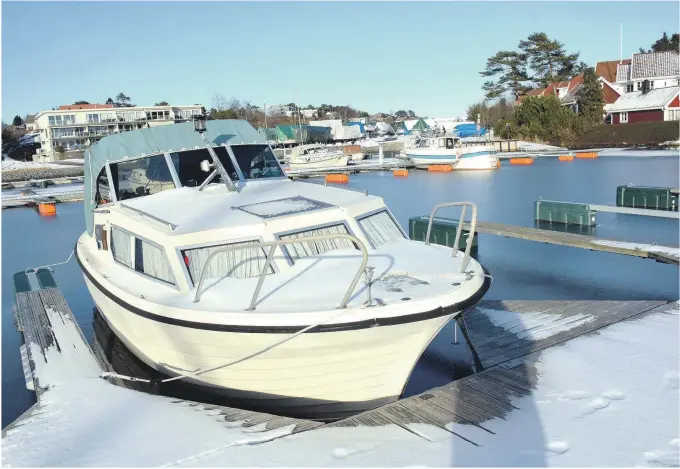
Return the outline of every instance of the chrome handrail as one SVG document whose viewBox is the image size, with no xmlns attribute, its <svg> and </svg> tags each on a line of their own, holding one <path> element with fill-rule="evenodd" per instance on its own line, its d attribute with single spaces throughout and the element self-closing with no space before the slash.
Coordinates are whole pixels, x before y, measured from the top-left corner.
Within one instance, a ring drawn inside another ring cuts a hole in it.
<svg viewBox="0 0 680 469">
<path fill-rule="evenodd" d="M 471 224 L 470 233 L 467 240 L 463 261 L 461 265 L 460 273 L 464 273 L 470 258 L 470 252 L 475 232 L 477 217 L 477 205 L 471 202 L 452 202 L 439 204 L 434 207 L 430 215 L 427 232 L 425 240 L 425 244 L 429 245 L 432 225 L 434 216 L 438 210 L 445 207 L 460 206 L 462 207 L 453 248 L 455 253 L 458 249 L 459 242 L 465 220 L 465 216 L 467 207 L 470 206 L 472 210 Z"/>
<path fill-rule="evenodd" d="M 120 207 L 133 211 L 137 213 L 142 216 L 144 216 L 156 221 L 169 227 L 173 232 L 177 227 L 178 225 L 172 223 L 143 211 L 143 210 L 138 209 L 122 203 L 120 203 Z"/>
<path fill-rule="evenodd" d="M 251 243 L 242 245 L 228 246 L 219 249 L 213 252 L 207 259 L 202 269 L 193 301 L 195 303 L 199 302 L 202 288 L 208 266 L 214 257 L 220 253 L 238 250 L 257 248 L 271 247 L 268 252 L 265 264 L 259 277 L 258 282 L 249 306 L 245 311 L 251 311 L 255 309 L 255 306 L 266 275 L 271 265 L 275 248 L 280 246 L 305 242 L 341 238 L 348 239 L 358 246 L 362 254 L 362 262 L 338 308 L 339 309 L 345 308 L 353 291 L 366 267 L 368 260 L 368 254 L 365 244 L 355 236 L 343 233 L 334 233 L 332 234 L 318 235 L 294 239 L 278 240 L 274 241 Z"/>
<path fill-rule="evenodd" d="M 367 189 L 363 189 L 353 188 L 345 186 L 339 185 L 330 185 L 330 187 L 336 187 L 342 189 L 353 191 L 357 192 L 362 193 L 366 196 L 368 195 L 368 191 Z M 329 187 L 329 183 L 324 180 L 325 181 L 309 180 L 303 180 L 298 182 L 301 182 L 322 185 L 326 187 Z"/>
</svg>

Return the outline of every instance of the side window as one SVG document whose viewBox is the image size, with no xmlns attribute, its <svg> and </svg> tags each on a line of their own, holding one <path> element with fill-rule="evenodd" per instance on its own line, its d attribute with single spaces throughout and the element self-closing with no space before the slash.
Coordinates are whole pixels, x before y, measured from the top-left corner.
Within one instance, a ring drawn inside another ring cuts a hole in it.
<svg viewBox="0 0 680 469">
<path fill-rule="evenodd" d="M 120 263 L 132 269 L 131 235 L 117 228 L 113 227 L 111 229 L 111 249 L 115 260 Z"/>
<path fill-rule="evenodd" d="M 140 197 L 175 188 L 175 186 L 166 161 L 164 155 L 155 155 L 148 157 L 140 158 L 132 160 L 119 162 L 110 164 L 113 181 L 118 200 L 125 200 Z"/>
<path fill-rule="evenodd" d="M 345 224 L 341 223 L 335 225 L 292 233 L 279 236 L 279 239 L 283 240 L 300 239 L 300 243 L 289 244 L 284 246 L 293 262 L 297 259 L 326 253 L 334 250 L 352 248 L 356 246 L 349 239 L 343 238 L 333 238 L 317 241 L 302 241 L 306 237 L 328 234 L 334 234 L 338 233 L 349 234 Z"/>
<path fill-rule="evenodd" d="M 174 284 L 174 279 L 170 265 L 164 250 L 157 246 L 139 238 L 135 238 L 135 271 L 139 272 L 167 283 Z"/>
<path fill-rule="evenodd" d="M 273 177 L 277 177 L 284 176 L 277 160 L 268 145 L 253 145 L 234 145 L 231 147 L 238 164 L 245 178 L 249 179 Z M 217 153 L 224 165 L 224 158 L 229 159 L 228 153 L 225 147 L 221 147 L 222 151 Z"/>
<path fill-rule="evenodd" d="M 379 212 L 357 220 L 364 233 L 375 248 L 381 245 L 395 242 L 404 238 L 403 234 L 390 215 L 386 210 Z"/>
<path fill-rule="evenodd" d="M 266 251 L 262 248 L 251 248 L 237 249 L 217 254 L 211 261 L 205 273 L 205 279 L 229 277 L 246 278 L 260 276 L 266 260 Z M 245 246 L 256 243 L 257 241 L 244 242 L 205 247 L 185 249 L 181 254 L 193 283 L 196 285 L 210 255 L 219 249 L 229 246 Z M 268 274 L 274 273 L 274 269 L 270 266 Z"/>
<path fill-rule="evenodd" d="M 108 177 L 106 173 L 106 168 L 102 168 L 96 180 L 95 206 L 111 202 L 111 198 L 110 187 Z"/>
</svg>

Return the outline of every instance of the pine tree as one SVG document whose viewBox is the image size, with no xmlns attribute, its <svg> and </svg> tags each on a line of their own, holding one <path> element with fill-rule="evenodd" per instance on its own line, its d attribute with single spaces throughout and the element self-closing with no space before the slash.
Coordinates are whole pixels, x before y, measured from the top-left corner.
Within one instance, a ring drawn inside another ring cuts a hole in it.
<svg viewBox="0 0 680 469">
<path fill-rule="evenodd" d="M 23 119 L 18 115 L 16 115 L 13 120 L 13 124 L 15 127 L 19 126 L 23 124 Z"/>
<path fill-rule="evenodd" d="M 535 74 L 532 80 L 539 86 L 545 87 L 552 83 L 572 79 L 576 72 L 579 53 L 573 54 L 568 54 L 565 50 L 563 44 L 556 40 L 552 40 L 544 33 L 533 33 L 525 40 L 520 41 L 519 46 Z"/>
<path fill-rule="evenodd" d="M 479 74 L 485 77 L 497 77 L 495 81 L 488 81 L 484 83 L 483 88 L 488 99 L 493 99 L 498 97 L 505 92 L 511 92 L 516 100 L 521 96 L 529 89 L 525 83 L 528 79 L 526 68 L 526 56 L 520 53 L 513 51 L 500 51 L 495 55 L 487 59 L 486 69 Z"/>
<path fill-rule="evenodd" d="M 661 38 L 654 42 L 649 50 L 645 51 L 644 49 L 640 48 L 641 53 L 653 52 L 672 51 L 678 51 L 680 47 L 680 35 L 677 33 L 673 34 L 669 40 L 667 33 L 665 31 Z"/>
<path fill-rule="evenodd" d="M 588 68 L 584 73 L 583 81 L 582 85 L 577 92 L 577 101 L 580 117 L 586 125 L 591 126 L 601 123 L 603 119 L 603 110 L 604 102 L 602 89 L 593 68 Z"/>
</svg>

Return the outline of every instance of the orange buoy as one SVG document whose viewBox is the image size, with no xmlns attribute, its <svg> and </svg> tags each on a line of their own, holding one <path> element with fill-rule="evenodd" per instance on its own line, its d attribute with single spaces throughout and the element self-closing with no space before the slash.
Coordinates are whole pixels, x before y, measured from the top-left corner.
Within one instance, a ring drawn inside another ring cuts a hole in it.
<svg viewBox="0 0 680 469">
<path fill-rule="evenodd" d="M 431 172 L 451 172 L 452 170 L 452 166 L 450 165 L 432 165 L 428 166 L 428 171 Z"/>
<path fill-rule="evenodd" d="M 574 156 L 572 155 L 559 155 L 559 161 L 572 161 L 574 160 Z"/>
<path fill-rule="evenodd" d="M 581 159 L 593 159 L 598 158 L 598 153 L 596 152 L 581 152 L 576 154 L 576 158 Z"/>
<path fill-rule="evenodd" d="M 533 158 L 527 157 L 523 157 L 521 158 L 511 158 L 510 160 L 510 164 L 513 165 L 530 165 L 534 162 Z"/>
<path fill-rule="evenodd" d="M 56 205 L 53 203 L 40 203 L 38 206 L 38 210 L 40 215 L 48 216 L 52 216 L 56 215 Z"/>
<path fill-rule="evenodd" d="M 349 175 L 345 174 L 329 174 L 325 176 L 325 180 L 326 182 L 337 183 L 347 183 L 349 180 Z"/>
<path fill-rule="evenodd" d="M 393 171 L 393 175 L 396 176 L 400 177 L 404 177 L 408 176 L 408 170 L 406 169 L 396 169 Z"/>
</svg>

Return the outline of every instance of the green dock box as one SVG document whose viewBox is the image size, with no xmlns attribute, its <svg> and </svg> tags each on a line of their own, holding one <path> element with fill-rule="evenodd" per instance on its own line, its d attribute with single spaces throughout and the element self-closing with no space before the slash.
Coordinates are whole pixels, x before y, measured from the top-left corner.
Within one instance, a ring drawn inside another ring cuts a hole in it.
<svg viewBox="0 0 680 469">
<path fill-rule="evenodd" d="M 534 207 L 535 220 L 556 223 L 569 224 L 585 226 L 596 226 L 596 210 L 591 210 L 589 204 L 583 204 L 543 200 L 536 200 Z"/>
<path fill-rule="evenodd" d="M 452 247 L 455 240 L 459 220 L 439 217 L 435 217 L 432 224 L 432 229 L 430 237 L 430 243 Z M 429 216 L 414 217 L 409 219 L 409 238 L 412 240 L 425 241 L 429 220 Z M 464 251 L 466 247 L 469 234 L 469 230 L 465 228 L 470 226 L 467 222 L 463 228 L 459 242 L 458 250 Z M 476 252 L 478 248 L 478 237 L 476 232 L 472 241 L 471 252 Z"/>
<path fill-rule="evenodd" d="M 648 209 L 674 211 L 678 211 L 678 194 L 668 188 L 638 186 L 617 186 L 616 205 L 622 207 L 626 207 Z"/>
</svg>

